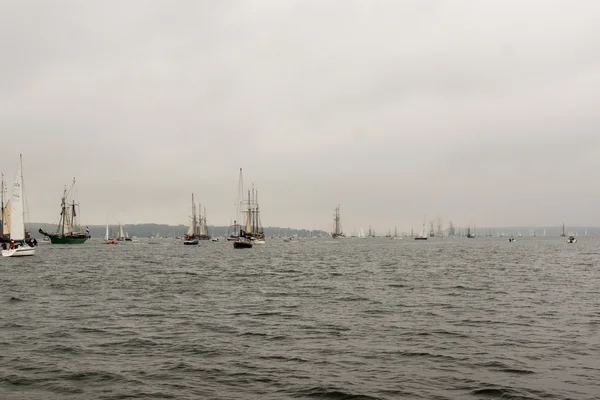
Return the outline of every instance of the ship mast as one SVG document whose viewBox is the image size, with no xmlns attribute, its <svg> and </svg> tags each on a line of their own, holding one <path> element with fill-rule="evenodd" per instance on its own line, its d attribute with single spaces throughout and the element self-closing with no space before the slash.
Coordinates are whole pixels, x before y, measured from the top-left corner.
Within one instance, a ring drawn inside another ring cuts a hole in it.
<svg viewBox="0 0 600 400">
<path fill-rule="evenodd" d="M 65 232 L 64 227 L 65 227 L 66 217 L 66 204 L 67 190 L 66 186 L 65 186 L 62 199 L 61 202 L 61 225 L 60 230 L 62 235 L 64 236 Z"/>
<path fill-rule="evenodd" d="M 252 210 L 251 205 L 252 207 L 251 200 L 251 194 L 249 189 L 248 192 L 248 207 L 247 214 L 246 229 L 246 233 L 250 233 L 252 229 Z"/>
<path fill-rule="evenodd" d="M 196 212 L 196 207 L 194 199 L 194 195 L 192 192 L 192 235 L 195 237 L 197 233 L 197 229 Z"/>
</svg>

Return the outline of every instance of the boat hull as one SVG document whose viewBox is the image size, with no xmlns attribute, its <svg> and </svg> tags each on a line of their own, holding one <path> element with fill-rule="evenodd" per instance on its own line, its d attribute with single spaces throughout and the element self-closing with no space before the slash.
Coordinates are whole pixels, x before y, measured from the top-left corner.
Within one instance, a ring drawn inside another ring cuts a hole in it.
<svg viewBox="0 0 600 400">
<path fill-rule="evenodd" d="M 429 238 L 425 237 L 416 237 L 413 239 L 418 240 L 426 240 Z"/>
<path fill-rule="evenodd" d="M 88 238 L 89 237 L 79 237 L 67 236 L 48 234 L 49 239 L 52 244 L 82 244 L 86 242 Z"/>
<path fill-rule="evenodd" d="M 5 257 L 14 257 L 27 256 L 31 256 L 35 255 L 35 248 L 26 246 L 22 247 L 19 247 L 14 249 L 2 250 L 2 256 Z"/>
<path fill-rule="evenodd" d="M 253 243 L 249 240 L 238 240 L 233 243 L 233 247 L 236 248 L 251 248 L 253 247 Z"/>
<path fill-rule="evenodd" d="M 194 239 L 196 240 L 188 240 L 184 241 L 184 245 L 198 245 L 199 243 L 198 239 Z"/>
</svg>

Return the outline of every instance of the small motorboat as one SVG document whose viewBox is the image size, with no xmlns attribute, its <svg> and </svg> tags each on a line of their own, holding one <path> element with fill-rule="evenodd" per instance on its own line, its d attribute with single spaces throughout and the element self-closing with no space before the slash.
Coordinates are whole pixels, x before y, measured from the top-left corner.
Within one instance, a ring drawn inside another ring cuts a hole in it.
<svg viewBox="0 0 600 400">
<path fill-rule="evenodd" d="M 568 240 L 567 238 L 567 243 L 576 243 L 577 241 L 577 239 L 573 236 L 569 236 Z"/>
<path fill-rule="evenodd" d="M 514 242 L 515 240 L 515 238 L 513 237 L 511 237 L 507 240 L 510 242 Z"/>
</svg>

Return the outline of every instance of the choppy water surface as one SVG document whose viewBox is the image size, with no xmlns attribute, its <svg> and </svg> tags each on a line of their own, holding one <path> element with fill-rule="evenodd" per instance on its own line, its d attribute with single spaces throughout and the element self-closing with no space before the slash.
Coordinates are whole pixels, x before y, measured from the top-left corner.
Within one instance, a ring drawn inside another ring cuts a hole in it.
<svg viewBox="0 0 600 400">
<path fill-rule="evenodd" d="M 35 258 L 0 259 L 0 399 L 121 399 L 125 398 L 222 399 L 411 399 L 598 399 L 600 388 L 600 238 L 582 238 L 573 246 L 561 239 L 529 238 L 512 244 L 500 239 L 472 239 L 435 239 L 425 242 L 383 239 L 309 240 L 293 243 L 276 241 L 248 250 L 234 250 L 230 243 L 206 243 L 194 248 L 166 238 L 156 245 L 144 243 L 108 246 L 92 241 L 81 246 L 41 245 Z"/>
</svg>

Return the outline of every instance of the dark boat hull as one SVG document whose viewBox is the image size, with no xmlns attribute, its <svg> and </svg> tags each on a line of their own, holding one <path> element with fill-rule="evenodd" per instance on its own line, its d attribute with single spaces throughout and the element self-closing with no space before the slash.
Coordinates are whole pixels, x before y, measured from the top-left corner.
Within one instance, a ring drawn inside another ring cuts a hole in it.
<svg viewBox="0 0 600 400">
<path fill-rule="evenodd" d="M 184 245 L 198 245 L 199 243 L 198 239 L 193 239 L 195 240 L 188 240 L 184 241 Z"/>
<path fill-rule="evenodd" d="M 83 237 L 71 236 L 67 236 L 48 234 L 49 239 L 52 244 L 81 244 L 85 243 L 86 240 L 87 242 L 88 237 L 82 236 Z"/>
<path fill-rule="evenodd" d="M 253 243 L 250 241 L 242 241 L 238 240 L 233 243 L 233 247 L 236 248 L 251 248 L 253 247 Z"/>
</svg>

